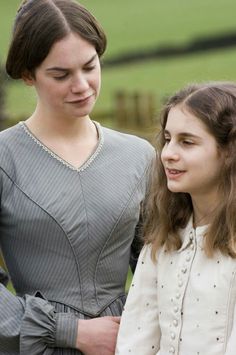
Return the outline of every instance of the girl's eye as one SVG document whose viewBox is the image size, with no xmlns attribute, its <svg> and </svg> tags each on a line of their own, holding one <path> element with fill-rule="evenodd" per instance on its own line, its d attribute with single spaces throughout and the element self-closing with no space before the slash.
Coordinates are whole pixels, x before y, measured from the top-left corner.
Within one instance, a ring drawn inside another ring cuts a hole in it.
<svg viewBox="0 0 236 355">
<path fill-rule="evenodd" d="M 170 137 L 164 137 L 164 139 L 165 143 L 169 143 L 170 141 Z"/>
<path fill-rule="evenodd" d="M 192 141 L 184 140 L 183 143 L 185 145 L 193 145 L 194 143 Z"/>
</svg>

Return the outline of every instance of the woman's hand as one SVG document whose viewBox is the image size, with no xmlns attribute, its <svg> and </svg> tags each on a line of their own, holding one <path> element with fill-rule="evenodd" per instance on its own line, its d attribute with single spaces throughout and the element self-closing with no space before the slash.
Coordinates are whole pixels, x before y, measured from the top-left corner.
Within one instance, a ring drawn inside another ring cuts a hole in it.
<svg viewBox="0 0 236 355">
<path fill-rule="evenodd" d="M 78 323 L 78 334 L 77 339 L 76 348 L 81 351 L 86 355 L 114 355 L 115 351 L 117 336 L 119 328 L 120 317 L 105 316 L 107 317 L 93 318 L 95 319 L 84 320 L 80 319 Z"/>
</svg>

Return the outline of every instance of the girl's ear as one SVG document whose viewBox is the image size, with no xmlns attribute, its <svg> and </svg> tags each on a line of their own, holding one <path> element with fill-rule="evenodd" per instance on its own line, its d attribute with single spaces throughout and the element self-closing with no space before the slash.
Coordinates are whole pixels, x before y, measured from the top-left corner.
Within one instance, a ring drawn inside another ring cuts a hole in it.
<svg viewBox="0 0 236 355">
<path fill-rule="evenodd" d="M 31 86 L 35 85 L 34 84 L 34 80 L 35 82 L 34 76 L 29 71 L 25 71 L 22 75 L 22 79 L 26 85 Z"/>
</svg>

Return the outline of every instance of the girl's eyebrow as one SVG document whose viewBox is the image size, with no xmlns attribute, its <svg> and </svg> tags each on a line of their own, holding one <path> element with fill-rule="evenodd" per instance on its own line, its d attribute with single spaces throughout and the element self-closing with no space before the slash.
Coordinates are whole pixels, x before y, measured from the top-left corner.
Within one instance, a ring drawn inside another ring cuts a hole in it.
<svg viewBox="0 0 236 355">
<path fill-rule="evenodd" d="M 189 132 L 181 132 L 177 134 L 179 135 L 178 136 L 181 138 L 199 138 L 197 139 L 201 138 L 199 136 Z M 165 128 L 164 133 L 165 134 L 172 136 L 171 135 L 171 133 L 167 130 Z"/>
<path fill-rule="evenodd" d="M 69 69 L 67 68 L 59 67 L 51 67 L 46 69 L 47 72 L 50 71 L 67 72 Z M 97 55 L 97 53 L 93 55 L 84 65 L 84 66 L 88 66 L 89 65 L 93 62 Z"/>
</svg>

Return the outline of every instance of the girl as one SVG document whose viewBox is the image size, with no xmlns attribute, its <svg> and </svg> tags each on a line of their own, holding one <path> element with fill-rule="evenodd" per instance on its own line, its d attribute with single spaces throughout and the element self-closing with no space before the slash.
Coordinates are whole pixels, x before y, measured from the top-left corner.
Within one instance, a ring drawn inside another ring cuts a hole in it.
<svg viewBox="0 0 236 355">
<path fill-rule="evenodd" d="M 158 154 L 149 201 L 147 206 L 146 227 L 146 244 L 141 253 L 122 317 L 117 346 L 116 354 L 125 355 L 131 354 L 140 355 L 160 354 L 191 355 L 235 355 L 236 343 L 236 217 L 236 83 L 210 83 L 199 85 L 191 85 L 179 92 L 170 99 L 164 108 L 162 115 Z"/>
<path fill-rule="evenodd" d="M 120 315 L 125 301 L 125 285 L 129 261 L 134 267 L 139 238 L 137 233 L 142 202 L 146 192 L 147 172 L 153 152 L 151 145 L 140 138 L 119 133 L 103 127 L 90 119 L 90 114 L 99 95 L 101 78 L 100 71 L 100 58 L 106 47 L 106 37 L 101 27 L 90 12 L 76 2 L 69 0 L 25 0 L 17 13 L 6 65 L 7 73 L 14 79 L 22 79 L 26 84 L 34 87 L 37 95 L 37 104 L 31 116 L 24 121 L 0 133 L 0 246 L 17 295 L 12 294 L 0 284 L 0 354 L 23 354 L 27 355 L 46 354 L 61 354 L 114 355 Z"/>
</svg>

